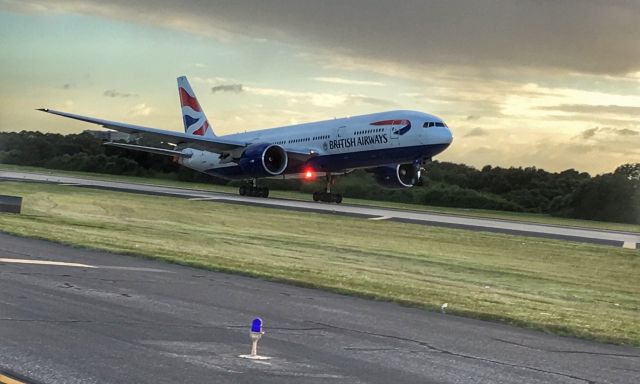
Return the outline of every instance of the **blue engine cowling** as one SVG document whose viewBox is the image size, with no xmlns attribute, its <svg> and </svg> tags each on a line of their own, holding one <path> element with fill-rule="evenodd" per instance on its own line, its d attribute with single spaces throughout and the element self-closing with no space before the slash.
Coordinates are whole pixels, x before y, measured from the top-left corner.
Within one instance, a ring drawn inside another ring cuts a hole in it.
<svg viewBox="0 0 640 384">
<path fill-rule="evenodd" d="M 274 176 L 281 174 L 286 169 L 288 162 L 288 157 L 284 148 L 278 145 L 266 143 L 261 143 L 248 146 L 241 155 L 238 163 L 243 172 L 250 177 L 254 178 Z"/>
<path fill-rule="evenodd" d="M 395 189 L 412 187 L 417 184 L 420 178 L 420 165 L 410 164 L 399 164 L 392 166 L 385 166 L 374 168 L 375 179 L 378 184 L 386 188 Z"/>
</svg>

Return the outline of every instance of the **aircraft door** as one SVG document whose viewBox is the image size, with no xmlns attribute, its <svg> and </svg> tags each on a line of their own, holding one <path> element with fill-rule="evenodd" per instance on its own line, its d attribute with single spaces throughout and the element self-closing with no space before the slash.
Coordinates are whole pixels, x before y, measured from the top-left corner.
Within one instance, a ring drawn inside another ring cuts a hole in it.
<svg viewBox="0 0 640 384">
<path fill-rule="evenodd" d="M 338 128 L 337 135 L 338 139 L 347 137 L 346 136 L 346 126 L 343 125 Z"/>
<path fill-rule="evenodd" d="M 391 146 L 395 146 L 399 145 L 399 140 L 400 134 L 399 132 L 402 127 L 401 122 L 403 121 L 399 120 L 395 120 L 391 126 L 390 127 L 389 132 L 390 142 Z"/>
</svg>

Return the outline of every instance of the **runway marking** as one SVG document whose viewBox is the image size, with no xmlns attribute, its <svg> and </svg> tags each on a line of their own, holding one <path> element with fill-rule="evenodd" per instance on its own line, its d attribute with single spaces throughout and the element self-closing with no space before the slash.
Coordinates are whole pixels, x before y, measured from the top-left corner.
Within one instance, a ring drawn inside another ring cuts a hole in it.
<svg viewBox="0 0 640 384">
<path fill-rule="evenodd" d="M 99 269 L 124 270 L 131 271 L 147 272 L 170 273 L 175 273 L 171 271 L 153 268 L 137 267 L 116 266 L 96 265 L 90 265 L 78 263 L 61 262 L 55 261 L 40 260 L 20 259 L 0 258 L 0 263 L 26 264 L 39 265 L 43 265 L 62 266 L 86 268 Z"/>
<path fill-rule="evenodd" d="M 0 374 L 0 384 L 26 384 L 24 381 L 20 381 L 8 376 L 4 374 Z"/>
<path fill-rule="evenodd" d="M 271 357 L 256 355 L 240 355 L 237 357 L 241 358 L 253 360 L 256 360 L 256 362 L 260 362 L 260 360 L 270 360 L 271 358 Z M 271 363 L 266 363 L 269 364 Z M 264 363 L 263 361 L 262 363 Z"/>
<path fill-rule="evenodd" d="M 221 198 L 219 197 L 199 197 L 197 198 L 190 198 L 187 200 L 194 201 L 202 201 L 213 200 L 217 200 Z"/>
<path fill-rule="evenodd" d="M 93 267 L 96 268 L 104 269 L 119 270 L 134 271 L 147 272 L 169 273 L 176 273 L 172 271 L 153 268 L 137 267 L 113 266 L 108 266 L 98 265 Z"/>
<path fill-rule="evenodd" d="M 107 265 L 94 265 L 75 263 L 68 263 L 61 261 L 39 260 L 17 259 L 6 259 L 0 258 L 0 263 L 24 264 L 43 265 L 53 265 L 63 267 L 76 267 L 81 268 L 104 269 L 109 269 L 125 271 L 148 272 L 173 273 L 173 271 L 168 271 L 163 269 L 138 267 L 126 267 Z"/>
<path fill-rule="evenodd" d="M 391 219 L 393 217 L 387 216 L 379 216 L 381 217 L 377 217 L 369 218 L 369 220 L 375 220 L 375 221 Z"/>
<path fill-rule="evenodd" d="M 65 266 L 73 267 L 90 268 L 97 268 L 96 266 L 86 265 L 87 264 L 73 263 L 64 262 L 41 260 L 18 259 L 0 258 L 0 263 L 6 263 L 25 264 L 42 265 Z"/>
</svg>

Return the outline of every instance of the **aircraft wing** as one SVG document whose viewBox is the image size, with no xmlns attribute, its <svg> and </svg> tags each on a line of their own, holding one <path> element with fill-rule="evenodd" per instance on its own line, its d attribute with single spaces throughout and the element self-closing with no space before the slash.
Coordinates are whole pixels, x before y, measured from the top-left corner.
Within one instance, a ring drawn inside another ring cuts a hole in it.
<svg viewBox="0 0 640 384">
<path fill-rule="evenodd" d="M 131 144 L 115 142 L 105 142 L 104 145 L 109 146 L 122 148 L 126 149 L 152 153 L 169 156 L 176 156 L 186 158 L 193 156 L 187 152 L 173 150 L 154 147 L 143 146 Z"/>
<path fill-rule="evenodd" d="M 226 152 L 245 147 L 252 143 L 226 140 L 218 138 L 206 138 L 174 131 L 145 127 L 123 123 L 116 122 L 89 117 L 43 108 L 38 110 L 56 115 L 99 125 L 106 128 L 130 134 L 138 134 L 155 137 L 163 141 L 177 144 L 186 143 L 192 148 L 219 153 Z"/>
<path fill-rule="evenodd" d="M 114 130 L 130 134 L 137 134 L 155 137 L 165 142 L 180 144 L 187 144 L 191 148 L 218 153 L 230 152 L 234 150 L 246 147 L 253 143 L 221 139 L 216 137 L 210 138 L 187 134 L 180 132 L 140 126 L 94 118 L 43 108 L 38 110 L 44 112 L 90 123 L 99 125 L 105 128 Z M 319 151 L 314 148 L 292 148 L 286 149 L 288 156 L 296 160 L 305 161 L 314 156 L 318 155 Z M 168 155 L 177 155 L 169 151 L 132 145 L 125 145 L 114 143 L 108 143 L 108 145 L 117 146 L 129 149 L 156 153 Z"/>
</svg>

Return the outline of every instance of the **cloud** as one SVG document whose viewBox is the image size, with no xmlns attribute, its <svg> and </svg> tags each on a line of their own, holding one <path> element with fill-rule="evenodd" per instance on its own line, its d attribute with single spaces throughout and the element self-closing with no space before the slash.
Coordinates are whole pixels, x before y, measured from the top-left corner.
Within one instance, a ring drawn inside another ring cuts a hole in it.
<svg viewBox="0 0 640 384">
<path fill-rule="evenodd" d="M 583 139 L 589 139 L 595 136 L 595 135 L 599 129 L 598 127 L 594 127 L 596 128 L 591 128 L 583 131 L 580 135 Z"/>
<path fill-rule="evenodd" d="M 559 131 L 552 136 L 540 136 L 537 129 L 530 128 L 514 129 L 491 128 L 485 136 L 479 136 L 469 139 L 454 140 L 453 144 L 449 149 L 438 156 L 439 160 L 470 164 L 479 167 L 488 164 L 505 167 L 514 166 L 534 166 L 550 171 L 559 171 L 571 168 L 592 173 L 610 172 L 620 165 L 640 157 L 639 135 L 625 136 L 621 129 L 604 129 L 597 127 L 590 139 L 584 139 L 581 134 L 572 136 Z M 591 130 L 586 135 L 591 135 Z"/>
<path fill-rule="evenodd" d="M 60 108 L 64 110 L 69 110 L 73 108 L 75 104 L 74 100 L 68 99 L 62 103 L 58 104 L 59 108 Z"/>
<path fill-rule="evenodd" d="M 230 81 L 230 80 L 225 78 L 219 77 L 213 77 L 203 78 L 198 76 L 194 76 L 189 79 L 194 83 L 203 83 L 211 85 L 218 84 Z"/>
<path fill-rule="evenodd" d="M 469 132 L 464 135 L 464 137 L 468 138 L 469 137 L 473 137 L 486 136 L 489 132 L 485 129 L 478 127 L 471 129 Z"/>
<path fill-rule="evenodd" d="M 640 107 L 631 106 L 609 105 L 599 105 L 577 104 L 561 104 L 563 105 L 538 107 L 539 109 L 565 112 L 572 113 L 599 114 L 633 115 L 640 115 Z"/>
<path fill-rule="evenodd" d="M 296 91 L 284 89 L 292 78 L 269 82 L 274 88 L 251 87 L 268 75 L 259 70 L 249 78 L 234 78 L 239 72 L 198 70 L 189 60 L 183 63 L 203 77 L 189 77 L 193 84 L 201 83 L 203 89 L 243 83 L 242 94 L 252 108 L 238 112 L 239 107 L 229 108 L 228 116 L 251 116 L 246 122 L 233 124 L 233 117 L 222 121 L 237 130 L 247 129 L 247 125 L 265 126 L 315 120 L 363 111 L 397 101 L 405 108 L 428 111 L 442 117 L 462 135 L 469 134 L 469 140 L 456 140 L 442 158 L 477 164 L 534 165 L 557 169 L 576 164 L 578 169 L 609 170 L 622 159 L 638 158 L 638 118 L 640 73 L 640 1 L 546 0 L 407 0 L 402 2 L 353 0 L 315 2 L 250 0 L 233 2 L 188 0 L 178 3 L 166 0 L 132 2 L 123 0 L 64 0 L 36 1 L 0 0 L 0 9 L 42 13 L 42 18 L 61 13 L 83 14 L 192 33 L 200 44 L 212 39 L 241 42 L 262 37 L 261 52 L 269 61 L 275 55 L 290 54 Z M 353 87 L 375 85 L 352 83 L 367 79 L 371 71 L 385 76 L 372 77 L 389 86 L 370 93 L 341 87 L 329 90 L 312 80 Z M 157 106 L 149 120 L 168 121 L 162 114 L 173 109 Z M 149 114 L 150 107 L 144 104 L 130 113 Z M 596 129 L 590 134 L 586 128 L 597 126 L 617 128 L 613 131 Z M 300 115 L 289 116 L 273 107 L 294 110 Z M 254 104 L 265 105 L 260 115 L 254 114 Z M 225 74 L 225 78 L 206 77 L 208 72 Z M 206 55 L 191 61 L 209 63 Z M 237 44 L 238 52 L 254 49 Z M 478 115 L 487 131 L 479 130 Z M 128 93 L 112 90 L 120 98 Z M 275 75 L 288 75 L 276 68 Z M 581 147 L 589 156 L 578 154 Z M 268 61 L 263 69 L 272 71 Z"/>
<path fill-rule="evenodd" d="M 640 135 L 640 131 L 635 130 L 626 128 L 600 127 L 595 127 L 582 131 L 578 136 L 578 138 L 587 139 L 592 139 L 597 135 L 600 139 L 604 136 L 612 137 L 617 136 L 636 136 Z M 640 141 L 636 144 L 640 147 Z"/>
<path fill-rule="evenodd" d="M 210 91 L 213 93 L 222 92 L 226 92 L 239 93 L 243 92 L 243 85 L 241 84 L 226 84 L 222 85 L 213 86 Z"/>
<path fill-rule="evenodd" d="M 117 97 L 122 98 L 134 97 L 138 95 L 131 93 L 120 92 L 113 89 L 109 89 L 111 90 L 105 90 L 102 96 L 115 98 Z"/>
<path fill-rule="evenodd" d="M 255 87 L 244 86 L 246 92 L 254 95 L 286 98 L 289 104 L 310 104 L 319 107 L 327 107 L 331 108 L 336 107 L 345 103 L 347 96 L 343 95 L 327 93 L 303 92 L 280 89 Z"/>
<path fill-rule="evenodd" d="M 153 110 L 150 106 L 148 106 L 144 103 L 140 103 L 132 107 L 129 111 L 129 115 L 134 116 L 149 116 Z"/>
<path fill-rule="evenodd" d="M 308 104 L 319 107 L 333 108 L 344 105 L 365 104 L 377 106 L 388 107 L 394 106 L 397 104 L 391 101 L 359 94 L 326 93 L 318 92 L 304 92 L 281 89 L 254 87 L 247 86 L 243 88 L 247 93 L 260 96 L 278 97 L 285 98 L 289 104 Z"/>
<path fill-rule="evenodd" d="M 336 77 L 314 77 L 313 80 L 321 82 L 350 85 L 374 86 L 384 86 L 385 84 L 380 82 L 372 81 L 367 81 L 347 79 Z"/>
<path fill-rule="evenodd" d="M 403 92 L 399 95 L 414 98 L 426 98 L 426 97 L 423 93 L 417 92 Z"/>
<path fill-rule="evenodd" d="M 0 6 L 5 9 L 33 12 L 60 12 L 81 13 L 182 30 L 190 33 L 223 39 L 239 35 L 269 40 L 274 40 L 323 49 L 334 56 L 344 56 L 397 64 L 405 68 L 434 69 L 443 65 L 468 66 L 483 68 L 519 68 L 571 72 L 610 74 L 622 74 L 640 71 L 640 2 L 624 0 L 596 1 L 573 0 L 557 1 L 511 0 L 433 0 L 379 1 L 359 0 L 312 2 L 293 0 L 267 2 L 262 0 L 228 1 L 199 1 L 145 0 L 134 2 L 126 0 L 52 0 L 45 3 L 33 0 L 3 2 Z M 388 21 L 388 25 L 381 24 L 381 20 Z"/>
<path fill-rule="evenodd" d="M 618 129 L 616 133 L 619 135 L 624 136 L 635 136 L 640 135 L 640 131 L 624 128 L 622 129 Z"/>
<path fill-rule="evenodd" d="M 371 97 L 360 95 L 348 95 L 345 101 L 346 103 L 357 104 L 367 104 L 376 106 L 387 107 L 396 106 L 396 103 L 389 100 Z"/>
</svg>

